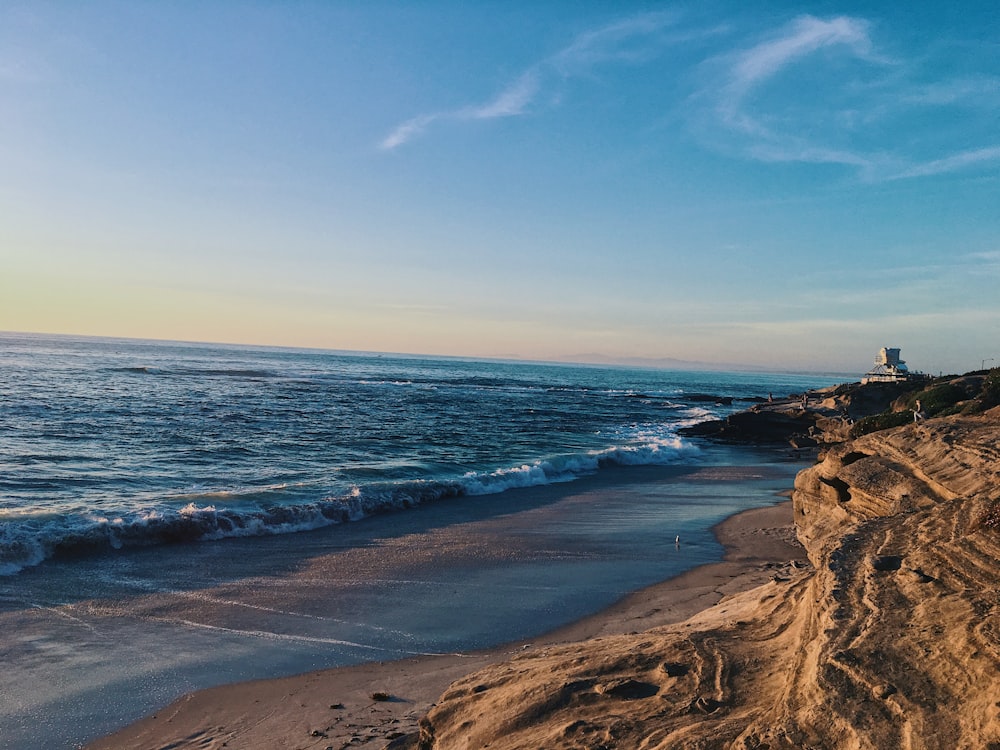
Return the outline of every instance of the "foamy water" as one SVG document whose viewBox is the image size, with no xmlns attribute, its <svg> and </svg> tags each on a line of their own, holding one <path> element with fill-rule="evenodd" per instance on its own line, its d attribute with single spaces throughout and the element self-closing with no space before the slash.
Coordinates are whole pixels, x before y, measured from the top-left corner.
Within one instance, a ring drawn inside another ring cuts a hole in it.
<svg viewBox="0 0 1000 750">
<path fill-rule="evenodd" d="M 607 606 L 627 592 L 719 557 L 710 525 L 739 510 L 775 502 L 777 492 L 789 488 L 798 465 L 780 452 L 737 450 L 679 438 L 678 427 L 749 406 L 748 399 L 826 384 L 823 378 L 655 371 L 8 335 L 0 337 L 0 558 L 8 575 L 0 578 L 0 748 L 71 747 L 130 722 L 188 691 L 221 683 L 414 654 L 464 651 L 536 635 Z"/>
<path fill-rule="evenodd" d="M 451 497 L 495 495 L 510 489 L 571 481 L 609 467 L 698 462 L 699 447 L 678 437 L 678 427 L 727 414 L 771 393 L 783 394 L 834 382 L 831 378 L 762 374 L 702 373 L 408 357 L 0 333 L 0 574 L 14 574 L 58 554 L 84 555 L 141 546 L 300 532 Z"/>
</svg>

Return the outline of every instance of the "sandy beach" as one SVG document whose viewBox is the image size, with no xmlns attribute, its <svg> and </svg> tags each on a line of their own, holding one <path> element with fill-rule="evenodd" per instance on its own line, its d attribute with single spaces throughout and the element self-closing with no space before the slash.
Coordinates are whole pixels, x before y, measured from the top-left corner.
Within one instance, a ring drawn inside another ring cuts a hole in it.
<svg viewBox="0 0 1000 750">
<path fill-rule="evenodd" d="M 394 662 L 424 655 L 442 655 L 440 677 L 426 693 L 477 667 L 468 655 L 553 632 L 611 606 L 629 594 L 721 558 L 724 550 L 710 530 L 714 524 L 745 509 L 773 505 L 804 464 L 781 450 L 705 446 L 696 464 L 610 468 L 577 481 L 513 490 L 498 496 L 458 498 L 309 533 L 132 550 L 125 553 L 52 561 L 0 582 L 0 628 L 5 669 L 0 678 L 0 746 L 21 749 L 80 746 L 137 721 L 185 695 L 204 689 L 364 663 Z M 698 590 L 665 605 L 640 605 L 642 615 L 658 607 L 669 615 Z M 705 583 L 703 607 L 729 573 Z M 421 711 L 422 706 L 379 702 L 377 709 Z M 375 689 L 401 696 L 409 692 L 391 683 Z M 659 621 L 650 619 L 619 626 L 639 630 Z M 346 698 L 322 699 L 325 712 Z"/>
<path fill-rule="evenodd" d="M 418 722 L 452 681 L 514 655 L 593 638 L 630 633 L 679 622 L 720 601 L 723 597 L 758 586 L 774 577 L 806 565 L 804 549 L 793 538 L 791 502 L 742 512 L 718 525 L 713 531 L 726 550 L 724 561 L 703 566 L 629 595 L 608 609 L 538 638 L 483 651 L 370 663 L 309 673 L 297 676 L 228 685 L 189 694 L 147 718 L 115 734 L 87 745 L 88 750 L 108 750 L 112 748 L 328 748 L 382 748 L 394 739 L 416 731 Z"/>
<path fill-rule="evenodd" d="M 0 642 L 0 750 L 1000 750 L 1000 136 L 1000 3 L 720 3 L 155 2 L 0 2 Z"/>
<path fill-rule="evenodd" d="M 1000 712 L 997 560 L 1000 556 L 997 439 L 1000 410 L 916 422 L 826 445 L 815 465 L 797 474 L 791 502 L 739 513 L 713 529 L 726 550 L 725 558 L 633 593 L 600 612 L 543 636 L 493 649 L 320 671 L 282 679 L 243 683 L 194 693 L 88 748 L 364 748 L 385 750 L 571 748 L 727 749 L 946 750 L 1000 747 Z"/>
</svg>

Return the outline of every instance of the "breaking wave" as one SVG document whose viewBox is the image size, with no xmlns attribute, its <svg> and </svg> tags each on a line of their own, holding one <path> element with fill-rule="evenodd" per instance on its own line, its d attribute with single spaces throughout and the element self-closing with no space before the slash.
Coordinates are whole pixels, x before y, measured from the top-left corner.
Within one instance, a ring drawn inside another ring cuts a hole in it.
<svg viewBox="0 0 1000 750">
<path fill-rule="evenodd" d="M 181 508 L 163 501 L 151 507 L 115 514 L 34 514 L 0 511 L 0 575 L 10 575 L 54 557 L 82 557 L 120 549 L 292 533 L 313 530 L 385 513 L 412 508 L 444 498 L 492 495 L 515 489 L 572 481 L 611 466 L 665 465 L 695 461 L 699 448 L 674 436 L 650 436 L 645 441 L 582 453 L 561 455 L 488 471 L 471 471 L 453 479 L 376 482 L 362 486 L 354 486 L 338 496 L 300 502 L 267 503 L 268 489 L 237 493 L 224 491 L 200 494 Z M 242 502 L 227 508 L 223 503 L 234 497 L 255 498 L 253 503 Z"/>
</svg>

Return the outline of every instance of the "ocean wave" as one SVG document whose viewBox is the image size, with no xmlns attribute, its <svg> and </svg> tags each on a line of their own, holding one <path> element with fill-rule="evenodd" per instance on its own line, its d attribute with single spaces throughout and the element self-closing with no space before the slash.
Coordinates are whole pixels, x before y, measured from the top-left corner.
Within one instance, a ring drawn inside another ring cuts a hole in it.
<svg viewBox="0 0 1000 750">
<path fill-rule="evenodd" d="M 699 451 L 697 447 L 678 438 L 661 438 L 655 437 L 641 444 L 616 446 L 584 453 L 559 456 L 515 467 L 500 469 L 485 473 L 469 472 L 463 478 L 466 494 L 474 495 L 493 494 L 511 489 L 570 481 L 595 472 L 602 468 L 610 466 L 664 465 L 682 462 L 696 456 Z"/>
<path fill-rule="evenodd" d="M 139 365 L 112 368 L 108 368 L 108 372 L 116 372 L 149 375 L 172 375 L 206 377 L 226 377 L 260 379 L 279 377 L 279 373 L 270 370 L 249 368 L 204 368 L 180 366 L 170 367 Z"/>
<path fill-rule="evenodd" d="M 674 436 L 641 436 L 649 439 L 582 453 L 561 455 L 487 471 L 470 471 L 455 479 L 402 480 L 354 486 L 340 495 L 306 502 L 264 503 L 269 494 L 262 488 L 233 491 L 202 492 L 172 497 L 173 505 L 163 502 L 124 513 L 100 515 L 93 513 L 8 515 L 0 526 L 0 575 L 11 575 L 55 557 L 80 557 L 131 548 L 303 532 L 353 521 L 386 512 L 400 511 L 445 498 L 499 494 L 513 489 L 568 482 L 612 466 L 663 465 L 694 460 L 699 448 Z M 219 504 L 235 496 L 256 499 L 255 504 L 240 503 L 229 507 Z M 279 494 L 284 485 L 271 486 Z"/>
</svg>

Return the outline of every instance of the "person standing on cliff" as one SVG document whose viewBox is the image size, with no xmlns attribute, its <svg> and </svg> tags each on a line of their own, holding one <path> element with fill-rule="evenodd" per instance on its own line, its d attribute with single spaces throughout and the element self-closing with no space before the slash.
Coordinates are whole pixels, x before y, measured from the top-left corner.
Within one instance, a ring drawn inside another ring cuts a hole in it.
<svg viewBox="0 0 1000 750">
<path fill-rule="evenodd" d="M 922 409 L 921 401 L 918 399 L 915 403 L 915 408 L 913 413 L 914 417 L 914 422 L 918 422 L 925 419 L 926 415 Z"/>
</svg>

